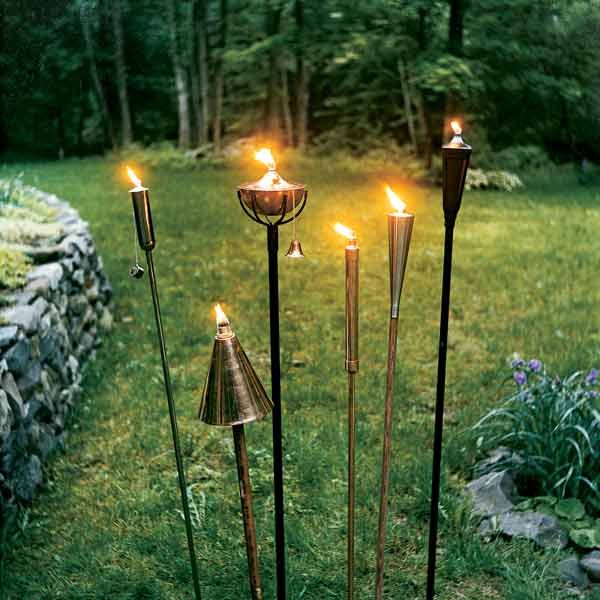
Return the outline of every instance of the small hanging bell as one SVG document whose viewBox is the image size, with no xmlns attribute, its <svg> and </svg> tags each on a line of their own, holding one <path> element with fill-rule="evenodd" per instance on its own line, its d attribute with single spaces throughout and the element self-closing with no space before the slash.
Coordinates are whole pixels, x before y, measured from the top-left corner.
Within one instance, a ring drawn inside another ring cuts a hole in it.
<svg viewBox="0 0 600 600">
<path fill-rule="evenodd" d="M 300 241 L 297 239 L 293 239 L 290 244 L 289 248 L 285 256 L 289 258 L 303 258 L 305 257 L 303 253 Z"/>
</svg>

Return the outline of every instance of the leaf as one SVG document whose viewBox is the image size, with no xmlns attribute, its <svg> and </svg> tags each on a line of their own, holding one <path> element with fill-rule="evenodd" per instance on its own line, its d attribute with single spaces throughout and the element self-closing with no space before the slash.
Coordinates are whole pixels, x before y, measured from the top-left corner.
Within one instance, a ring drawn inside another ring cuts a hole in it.
<svg viewBox="0 0 600 600">
<path fill-rule="evenodd" d="M 570 521 L 575 521 L 584 517 L 585 517 L 585 508 L 581 501 L 577 499 L 572 498 L 570 499 L 565 499 L 560 501 L 555 505 L 554 510 L 558 516 L 569 520 Z"/>
<path fill-rule="evenodd" d="M 557 504 L 558 500 L 556 497 L 552 496 L 538 496 L 533 499 L 536 504 L 546 504 L 550 506 L 553 506 Z"/>
<path fill-rule="evenodd" d="M 578 546 L 583 548 L 590 549 L 596 547 L 597 543 L 596 535 L 597 529 L 585 528 L 587 529 L 573 529 L 569 531 L 569 536 L 572 541 Z"/>
</svg>

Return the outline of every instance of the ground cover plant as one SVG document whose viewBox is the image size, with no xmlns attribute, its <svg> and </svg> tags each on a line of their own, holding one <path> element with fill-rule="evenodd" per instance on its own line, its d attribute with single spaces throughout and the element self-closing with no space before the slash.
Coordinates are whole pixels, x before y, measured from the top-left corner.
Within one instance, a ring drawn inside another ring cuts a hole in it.
<svg viewBox="0 0 600 600">
<path fill-rule="evenodd" d="M 422 597 L 424 589 L 440 286 L 443 231 L 440 191 L 404 182 L 401 165 L 383 174 L 344 169 L 322 160 L 316 165 L 282 166 L 283 176 L 308 183 L 310 202 L 297 227 L 307 258 L 301 262 L 281 261 L 282 352 L 287 524 L 290 599 L 299 600 L 339 599 L 345 596 L 346 375 L 343 368 L 344 286 L 343 244 L 331 227 L 338 220 L 357 230 L 361 247 L 361 369 L 358 379 L 357 480 L 357 596 L 372 597 L 382 430 L 388 300 L 385 180 L 404 197 L 416 220 L 401 309 L 386 586 L 387 600 Z M 147 283 L 127 278 L 133 255 L 131 208 L 121 164 L 100 158 L 4 167 L 0 178 L 24 171 L 24 180 L 70 200 L 90 224 L 115 292 L 115 332 L 87 373 L 84 400 L 78 405 L 66 454 L 58 456 L 50 468 L 48 493 L 21 518 L 21 529 L 4 545 L 0 585 L 2 600 L 118 598 L 180 600 L 192 597 L 166 410 Z M 483 543 L 476 535 L 460 493 L 476 457 L 471 443 L 471 426 L 505 397 L 505 362 L 516 348 L 525 356 L 543 356 L 548 372 L 566 374 L 596 364 L 600 348 L 600 324 L 594 316 L 600 301 L 600 290 L 593 283 L 600 260 L 598 192 L 579 185 L 571 172 L 559 172 L 552 177 L 525 180 L 526 187 L 512 192 L 466 192 L 456 234 L 447 397 L 447 427 L 439 566 L 439 598 L 529 600 L 557 600 L 561 597 L 553 566 L 563 555 L 543 554 L 524 541 Z M 246 563 L 231 434 L 201 425 L 195 417 L 214 333 L 212 303 L 221 301 L 264 383 L 268 384 L 268 306 L 264 231 L 243 216 L 234 194 L 235 185 L 259 174 L 255 165 L 233 169 L 140 169 L 144 182 L 150 186 L 158 243 L 155 255 L 196 526 L 195 531 L 205 598 L 235 600 L 247 596 Z M 265 598 L 274 598 L 270 421 L 247 428 Z M 281 256 L 285 251 L 291 230 L 281 231 Z"/>
</svg>

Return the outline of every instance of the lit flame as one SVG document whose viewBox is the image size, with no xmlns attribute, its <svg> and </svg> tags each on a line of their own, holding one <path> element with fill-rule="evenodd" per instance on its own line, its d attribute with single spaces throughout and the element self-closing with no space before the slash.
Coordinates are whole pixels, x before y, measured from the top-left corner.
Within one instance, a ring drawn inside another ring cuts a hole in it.
<svg viewBox="0 0 600 600">
<path fill-rule="evenodd" d="M 133 170 L 128 166 L 126 167 L 128 175 L 131 180 L 136 187 L 142 187 L 142 183 Z"/>
<path fill-rule="evenodd" d="M 453 129 L 454 133 L 454 134 L 458 136 L 462 134 L 462 128 L 459 122 L 455 120 L 451 122 L 451 128 Z"/>
<path fill-rule="evenodd" d="M 355 240 L 356 239 L 356 235 L 354 231 L 340 223 L 336 223 L 334 227 L 335 231 L 351 240 Z"/>
<path fill-rule="evenodd" d="M 255 159 L 261 162 L 266 165 L 269 170 L 275 170 L 276 164 L 273 156 L 270 149 L 266 148 L 263 148 L 255 153 Z"/>
<path fill-rule="evenodd" d="M 395 210 L 399 213 L 403 213 L 406 206 L 406 203 L 402 201 L 400 197 L 395 193 L 389 185 L 386 185 L 385 190 L 388 197 L 391 203 Z"/>
<path fill-rule="evenodd" d="M 220 326 L 229 325 L 229 320 L 227 316 L 222 309 L 220 305 L 221 304 L 216 304 L 214 308 L 216 315 L 217 326 Z"/>
</svg>

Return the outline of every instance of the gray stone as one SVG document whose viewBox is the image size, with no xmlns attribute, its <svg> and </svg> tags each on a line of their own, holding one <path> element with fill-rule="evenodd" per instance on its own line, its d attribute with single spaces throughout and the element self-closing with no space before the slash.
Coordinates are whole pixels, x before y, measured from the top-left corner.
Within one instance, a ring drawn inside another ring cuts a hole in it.
<svg viewBox="0 0 600 600">
<path fill-rule="evenodd" d="M 21 291 L 10 294 L 8 297 L 10 304 L 31 304 L 37 298 L 36 294 L 29 291 Z"/>
<path fill-rule="evenodd" d="M 48 297 L 50 290 L 50 283 L 48 279 L 44 278 L 40 278 L 29 282 L 25 287 L 25 291 L 34 295 L 37 297 Z"/>
<path fill-rule="evenodd" d="M 499 447 L 489 452 L 487 458 L 476 464 L 474 470 L 475 476 L 478 477 L 482 475 L 493 471 L 506 470 L 511 472 L 516 468 L 523 463 L 523 459 L 517 454 L 505 447 Z"/>
<path fill-rule="evenodd" d="M 69 307 L 72 312 L 77 315 L 82 315 L 85 311 L 88 305 L 87 298 L 82 294 L 77 294 L 69 298 Z"/>
<path fill-rule="evenodd" d="M 41 384 L 40 375 L 41 377 L 41 363 L 37 360 L 30 361 L 24 374 L 17 380 L 17 384 L 22 396 L 26 398 L 32 394 L 34 389 Z"/>
<path fill-rule="evenodd" d="M 6 393 L 8 401 L 11 407 L 13 414 L 22 419 L 24 415 L 24 405 L 23 400 L 13 376 L 12 373 L 8 372 L 3 375 L 1 385 L 2 390 Z"/>
<path fill-rule="evenodd" d="M 17 374 L 23 373 L 31 356 L 31 344 L 27 338 L 21 338 L 18 342 L 6 351 L 3 357 L 7 364 L 9 370 Z"/>
<path fill-rule="evenodd" d="M 63 251 L 69 255 L 73 255 L 77 249 L 84 254 L 87 250 L 87 244 L 84 238 L 78 235 L 74 234 L 68 234 L 63 240 L 60 245 Z"/>
<path fill-rule="evenodd" d="M 86 296 L 89 302 L 94 302 L 98 299 L 99 295 L 99 288 L 97 284 L 94 284 L 86 290 Z"/>
<path fill-rule="evenodd" d="M 556 518 L 537 512 L 527 511 L 525 512 L 511 512 L 505 513 L 485 519 L 481 524 L 479 530 L 479 534 L 486 537 L 495 534 L 502 534 L 508 536 L 529 539 L 542 548 L 563 549 L 568 545 L 568 537 Z"/>
<path fill-rule="evenodd" d="M 64 254 L 64 250 L 60 245 L 39 246 L 27 246 L 24 250 L 25 254 L 31 258 L 35 264 L 45 264 L 59 260 Z"/>
<path fill-rule="evenodd" d="M 13 478 L 15 482 L 14 487 L 15 496 L 22 502 L 26 504 L 31 504 L 37 492 L 43 481 L 43 476 L 41 464 L 39 457 L 35 455 L 31 455 L 27 460 L 18 466 Z"/>
<path fill-rule="evenodd" d="M 586 572 L 589 576 L 592 581 L 596 582 L 600 582 L 600 551 L 596 550 L 586 555 L 581 559 L 580 563 L 582 567 Z"/>
<path fill-rule="evenodd" d="M 109 309 L 105 307 L 102 312 L 98 324 L 101 330 L 105 332 L 111 332 L 113 325 L 113 318 L 111 313 Z"/>
<path fill-rule="evenodd" d="M 3 348 L 14 343 L 17 339 L 18 327 L 13 325 L 14 326 L 0 326 L 0 348 Z"/>
<path fill-rule="evenodd" d="M 17 325 L 27 333 L 32 333 L 37 329 L 41 315 L 39 311 L 34 305 L 19 305 L 3 310 L 0 316 L 5 322 L 12 324 Z"/>
<path fill-rule="evenodd" d="M 587 588 L 589 585 L 589 579 L 586 573 L 582 567 L 578 558 L 574 556 L 561 561 L 558 565 L 558 570 L 561 581 L 571 584 L 579 588 Z"/>
<path fill-rule="evenodd" d="M 44 278 L 48 280 L 50 289 L 54 290 L 57 289 L 60 282 L 63 276 L 63 268 L 57 261 L 39 266 L 32 270 L 27 276 L 28 281 L 32 281 L 36 279 Z"/>
<path fill-rule="evenodd" d="M 473 481 L 466 486 L 465 490 L 470 497 L 472 502 L 472 510 L 474 515 L 485 517 L 508 512 L 514 507 L 514 501 L 517 497 L 517 491 L 512 476 L 506 471 L 500 471 L 487 474 Z"/>
<path fill-rule="evenodd" d="M 73 272 L 71 279 L 80 286 L 83 287 L 85 282 L 85 275 L 83 269 L 77 269 L 77 270 Z"/>
<path fill-rule="evenodd" d="M 8 398 L 7 393 L 3 390 L 0 389 L 0 437 L 9 431 L 12 425 L 13 421 L 13 415 L 11 407 Z"/>
</svg>

